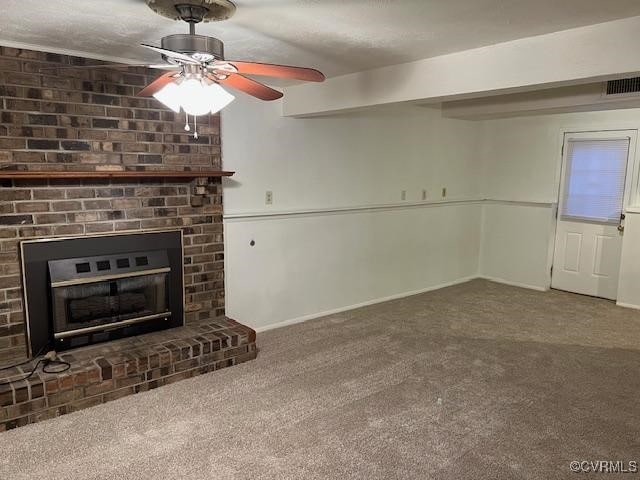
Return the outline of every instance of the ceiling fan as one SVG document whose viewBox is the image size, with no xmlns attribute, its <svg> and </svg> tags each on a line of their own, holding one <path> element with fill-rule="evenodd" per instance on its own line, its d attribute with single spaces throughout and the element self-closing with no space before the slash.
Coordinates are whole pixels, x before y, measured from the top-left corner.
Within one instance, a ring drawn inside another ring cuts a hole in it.
<svg viewBox="0 0 640 480">
<path fill-rule="evenodd" d="M 321 72 L 315 69 L 273 64 L 229 60 L 225 59 L 223 42 L 217 38 L 195 34 L 195 24 L 202 22 L 226 20 L 235 13 L 236 7 L 230 0 L 145 0 L 148 6 L 157 13 L 174 20 L 181 20 L 189 23 L 189 33 L 169 35 L 162 38 L 160 47 L 142 44 L 146 48 L 161 54 L 165 63 L 136 65 L 122 64 L 106 64 L 55 68 L 104 68 L 141 66 L 151 68 L 169 70 L 144 87 L 137 95 L 145 97 L 153 96 L 176 112 L 184 111 L 188 115 L 195 116 L 218 112 L 235 98 L 222 87 L 241 91 L 262 100 L 271 101 L 282 97 L 283 93 L 244 75 L 254 75 L 305 81 L 322 82 L 325 78 Z M 185 129 L 189 131 L 188 121 Z"/>
</svg>

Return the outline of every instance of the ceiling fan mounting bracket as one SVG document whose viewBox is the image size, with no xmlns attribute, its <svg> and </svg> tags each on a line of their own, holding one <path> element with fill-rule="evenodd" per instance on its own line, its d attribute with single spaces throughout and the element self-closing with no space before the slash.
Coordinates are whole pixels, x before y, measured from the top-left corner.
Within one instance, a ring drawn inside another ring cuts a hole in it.
<svg viewBox="0 0 640 480">
<path fill-rule="evenodd" d="M 234 15 L 236 8 L 235 4 L 229 0 L 146 0 L 147 5 L 158 14 L 174 20 L 182 20 L 193 25 L 194 23 L 220 21 L 229 19 Z"/>
<path fill-rule="evenodd" d="M 205 16 L 209 11 L 206 7 L 199 5 L 181 4 L 177 4 L 175 7 L 181 20 L 182 20 L 190 24 L 193 24 L 202 22 Z"/>
</svg>

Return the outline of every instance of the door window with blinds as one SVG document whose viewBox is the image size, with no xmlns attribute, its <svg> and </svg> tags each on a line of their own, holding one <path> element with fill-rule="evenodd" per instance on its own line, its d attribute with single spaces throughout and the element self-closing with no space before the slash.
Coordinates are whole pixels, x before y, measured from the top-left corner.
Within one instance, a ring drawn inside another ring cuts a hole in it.
<svg viewBox="0 0 640 480">
<path fill-rule="evenodd" d="M 583 221 L 607 224 L 617 224 L 620 220 L 623 207 L 626 176 L 630 138 L 616 138 L 614 139 L 570 139 L 567 143 L 566 162 L 561 209 L 561 219 L 568 221 Z"/>
</svg>

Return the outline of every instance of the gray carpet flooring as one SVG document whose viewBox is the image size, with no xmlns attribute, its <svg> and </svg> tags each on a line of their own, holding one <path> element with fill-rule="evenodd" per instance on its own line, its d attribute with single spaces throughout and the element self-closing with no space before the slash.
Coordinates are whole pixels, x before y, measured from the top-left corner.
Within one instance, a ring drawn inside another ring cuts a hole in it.
<svg viewBox="0 0 640 480">
<path fill-rule="evenodd" d="M 259 335 L 260 354 L 257 360 L 51 420 L 0 434 L 0 479 L 11 479 L 435 479 L 532 479 L 581 478 L 568 470 L 572 460 L 640 460 L 640 312 L 620 308 L 608 301 L 558 292 L 536 292 L 478 280 L 445 289 L 335 315 Z"/>
</svg>

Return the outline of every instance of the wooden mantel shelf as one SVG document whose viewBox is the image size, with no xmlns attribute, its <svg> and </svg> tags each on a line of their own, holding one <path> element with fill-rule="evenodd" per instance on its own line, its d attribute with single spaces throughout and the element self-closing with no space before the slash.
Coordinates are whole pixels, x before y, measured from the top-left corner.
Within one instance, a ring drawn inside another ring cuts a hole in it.
<svg viewBox="0 0 640 480">
<path fill-rule="evenodd" d="M 117 171 L 113 170 L 97 171 L 32 171 L 10 170 L 0 170 L 0 179 L 6 179 L 15 180 L 24 179 L 28 180 L 35 179 L 84 179 L 107 178 L 137 178 L 141 179 L 148 178 L 176 178 L 189 179 L 215 177 L 227 177 L 231 176 L 236 172 L 230 171 L 210 171 L 206 170 L 200 171 L 178 171 L 160 170 L 138 171 Z"/>
</svg>

